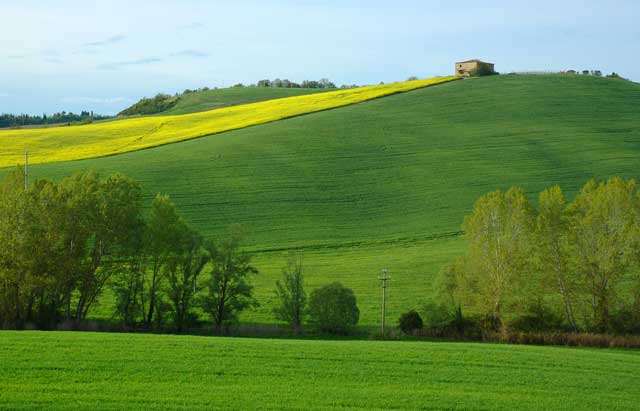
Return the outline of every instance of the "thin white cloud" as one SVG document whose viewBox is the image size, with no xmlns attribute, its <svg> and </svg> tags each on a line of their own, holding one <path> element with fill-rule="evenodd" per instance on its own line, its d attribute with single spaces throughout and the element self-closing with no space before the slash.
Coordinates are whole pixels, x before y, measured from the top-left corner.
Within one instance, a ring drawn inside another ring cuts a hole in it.
<svg viewBox="0 0 640 411">
<path fill-rule="evenodd" d="M 97 104 L 106 105 L 111 105 L 125 103 L 132 103 L 135 101 L 129 98 L 120 96 L 116 97 L 109 97 L 105 98 L 84 96 L 70 96 L 59 99 L 63 103 Z"/>
<path fill-rule="evenodd" d="M 9 97 L 11 96 L 11 94 L 4 92 L 0 92 L 0 98 Z"/>
<path fill-rule="evenodd" d="M 201 28 L 205 27 L 204 26 L 204 24 L 200 22 L 193 22 L 188 24 L 182 25 L 177 27 L 178 30 L 193 30 Z"/>
<path fill-rule="evenodd" d="M 163 59 L 156 57 L 150 57 L 144 58 L 134 60 L 114 62 L 108 63 L 104 63 L 98 66 L 98 69 L 107 70 L 114 70 L 130 66 L 145 65 L 158 63 L 163 61 Z"/>
<path fill-rule="evenodd" d="M 201 58 L 207 57 L 210 55 L 207 53 L 190 49 L 186 50 L 183 50 L 176 52 L 170 54 L 171 57 L 182 57 Z"/>
<path fill-rule="evenodd" d="M 110 37 L 106 39 L 92 42 L 85 43 L 81 46 L 90 48 L 97 47 L 105 46 L 117 43 L 122 41 L 126 39 L 126 36 L 119 34 Z"/>
</svg>

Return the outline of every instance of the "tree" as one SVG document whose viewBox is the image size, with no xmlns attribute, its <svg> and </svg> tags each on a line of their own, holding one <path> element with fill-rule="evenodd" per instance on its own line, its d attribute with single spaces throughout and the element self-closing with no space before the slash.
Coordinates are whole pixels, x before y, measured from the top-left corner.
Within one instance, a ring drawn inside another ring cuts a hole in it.
<svg viewBox="0 0 640 411">
<path fill-rule="evenodd" d="M 576 280 L 570 268 L 569 231 L 569 223 L 566 211 L 567 203 L 563 193 L 559 186 L 554 186 L 540 193 L 539 200 L 539 212 L 536 220 L 534 248 L 535 252 L 536 264 L 543 274 L 543 282 L 549 288 L 557 290 L 562 299 L 566 318 L 574 331 L 578 329 L 573 307 L 576 289 Z"/>
<path fill-rule="evenodd" d="M 309 304 L 309 321 L 318 331 L 338 334 L 347 334 L 353 330 L 357 324 L 359 319 L 359 311 L 353 291 L 338 282 L 334 282 L 323 287 L 313 290 L 310 295 Z"/>
<path fill-rule="evenodd" d="M 241 242 L 242 238 L 238 226 L 233 226 L 230 230 L 228 237 L 217 244 L 212 242 L 207 245 L 207 249 L 212 262 L 210 277 L 207 284 L 208 290 L 208 296 L 204 299 L 203 306 L 204 310 L 212 316 L 218 334 L 222 334 L 223 326 L 227 326 L 237 320 L 238 315 L 246 308 L 258 305 L 252 295 L 252 287 L 248 282 L 248 277 L 253 274 L 257 274 L 258 270 L 250 264 L 251 256 L 241 250 Z"/>
<path fill-rule="evenodd" d="M 515 290 L 526 267 L 532 227 L 532 208 L 523 191 L 518 188 L 512 188 L 505 192 L 497 191 L 486 194 L 476 201 L 472 214 L 464 219 L 463 229 L 468 245 L 466 269 L 463 278 L 469 302 L 500 326 L 503 324 L 503 312 L 510 301 L 515 300 Z"/>
<path fill-rule="evenodd" d="M 423 321 L 419 314 L 414 310 L 410 310 L 409 312 L 403 313 L 399 319 L 399 327 L 402 331 L 404 333 L 408 335 L 412 335 L 423 328 Z"/>
<path fill-rule="evenodd" d="M 573 251 L 575 267 L 582 277 L 591 295 L 592 327 L 598 331 L 608 331 L 610 327 L 610 312 L 611 304 L 624 277 L 635 260 L 638 244 L 638 227 L 639 219 L 637 190 L 634 180 L 626 182 L 619 178 L 612 178 L 608 182 L 597 184 L 592 180 L 588 182 L 570 205 L 571 242 L 573 246 Z"/>
<path fill-rule="evenodd" d="M 181 332 L 187 327 L 190 320 L 193 298 L 197 290 L 197 279 L 208 261 L 209 257 L 204 251 L 202 247 L 202 239 L 200 235 L 186 226 L 186 223 L 180 236 L 180 247 L 172 253 L 168 259 L 166 270 L 167 284 L 168 282 L 167 293 L 168 297 L 171 302 L 174 317 L 174 321 L 177 331 Z"/>
<path fill-rule="evenodd" d="M 283 270 L 283 274 L 282 283 L 280 280 L 276 281 L 276 288 L 275 293 L 280 303 L 274 310 L 277 319 L 287 322 L 298 334 L 302 326 L 307 297 L 304 288 L 303 259 L 301 254 L 290 253 L 286 266 Z"/>
<path fill-rule="evenodd" d="M 145 251 L 148 255 L 149 261 L 150 277 L 145 298 L 148 303 L 144 322 L 147 327 L 151 326 L 159 306 L 159 293 L 164 270 L 171 256 L 179 251 L 181 238 L 186 229 L 186 223 L 179 215 L 175 204 L 165 195 L 157 194 L 152 203 L 145 238 Z M 146 302 L 142 301 L 143 308 Z"/>
<path fill-rule="evenodd" d="M 76 247 L 78 251 L 77 255 L 72 252 L 71 260 L 72 272 L 76 272 L 78 293 L 75 303 L 75 311 L 74 320 L 79 321 L 85 319 L 91 306 L 96 300 L 112 273 L 119 268 L 120 258 L 127 253 L 128 243 L 133 237 L 132 233 L 140 228 L 142 222 L 141 213 L 142 209 L 141 190 L 138 183 L 120 174 L 115 174 L 101 181 L 97 173 L 91 171 L 72 176 L 61 183 L 69 205 L 67 222 L 70 229 L 68 241 L 70 248 Z"/>
<path fill-rule="evenodd" d="M 26 307 L 26 302 L 31 292 L 28 282 L 27 268 L 23 257 L 27 255 L 29 243 L 24 228 L 27 222 L 28 197 L 24 187 L 24 175 L 18 167 L 13 172 L 6 176 L 0 185 L 0 245 L 0 305 L 0 325 L 4 328 L 21 328 L 24 324 L 27 316 Z"/>
</svg>

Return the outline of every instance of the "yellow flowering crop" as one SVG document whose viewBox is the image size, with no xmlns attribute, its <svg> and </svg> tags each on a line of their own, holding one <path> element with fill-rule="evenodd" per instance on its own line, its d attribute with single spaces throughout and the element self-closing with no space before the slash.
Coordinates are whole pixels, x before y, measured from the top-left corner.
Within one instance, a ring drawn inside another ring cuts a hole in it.
<svg viewBox="0 0 640 411">
<path fill-rule="evenodd" d="M 269 122 L 308 113 L 344 106 L 392 94 L 429 86 L 455 80 L 458 77 L 451 76 L 348 89 L 342 89 L 330 92 L 283 98 L 183 115 L 144 117 L 78 126 L 7 130 L 0 130 L 0 167 L 10 166 L 23 162 L 25 150 L 29 152 L 30 163 L 42 163 L 91 158 L 117 154 L 176 142 Z"/>
</svg>

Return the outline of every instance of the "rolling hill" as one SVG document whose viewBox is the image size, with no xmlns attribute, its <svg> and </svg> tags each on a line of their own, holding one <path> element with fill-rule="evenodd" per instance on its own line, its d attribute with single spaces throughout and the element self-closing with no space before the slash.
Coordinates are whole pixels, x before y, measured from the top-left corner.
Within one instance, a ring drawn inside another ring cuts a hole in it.
<svg viewBox="0 0 640 411">
<path fill-rule="evenodd" d="M 172 115 L 185 114 L 216 109 L 233 106 L 252 103 L 269 100 L 311 94 L 320 93 L 328 91 L 335 91 L 335 89 L 303 88 L 281 88 L 259 87 L 234 87 L 221 89 L 203 90 L 181 95 L 176 105 L 161 113 L 161 115 Z"/>
<path fill-rule="evenodd" d="M 323 341 L 239 338 L 215 338 L 194 336 L 0 331 L 0 388 L 0 409 L 15 410 L 37 409 L 58 410 L 209 410 L 213 409 L 312 410 L 356 409 L 361 410 L 635 410 L 640 399 L 640 383 L 636 375 L 640 364 L 640 352 L 631 350 L 603 350 L 463 343 L 355 341 Z"/>
<path fill-rule="evenodd" d="M 457 80 L 455 76 L 444 77 L 373 86 L 336 90 L 329 92 L 283 98 L 181 115 L 150 116 L 129 118 L 117 121 L 110 121 L 74 127 L 65 127 L 6 130 L 0 130 L 0 167 L 14 165 L 23 158 L 25 151 L 29 151 L 31 163 L 44 163 L 101 157 L 144 149 L 283 119 L 357 103 L 397 93 Z"/>
<path fill-rule="evenodd" d="M 167 193 L 175 200 L 187 219 L 209 237 L 221 236 L 229 223 L 242 223 L 247 235 L 247 246 L 257 254 L 255 262 L 261 273 L 253 279 L 261 306 L 243 316 L 244 321 L 268 322 L 272 320 L 273 284 L 280 274 L 287 249 L 301 249 L 305 255 L 309 289 L 337 279 L 356 291 L 363 325 L 377 325 L 379 314 L 379 270 L 388 267 L 392 278 L 388 291 L 389 318 L 393 321 L 405 309 L 418 308 L 431 292 L 433 275 L 463 249 L 459 226 L 479 194 L 519 184 L 534 199 L 539 191 L 552 184 L 560 184 L 571 196 L 588 178 L 640 177 L 640 85 L 626 81 L 585 76 L 513 76 L 505 75 L 453 82 L 430 88 L 423 88 L 370 101 L 160 147 L 94 159 L 44 164 L 31 167 L 32 178 L 57 178 L 88 167 L 106 173 L 120 171 L 141 181 L 148 199 L 158 192 Z M 111 316 L 112 307 L 106 298 L 95 316 Z"/>
</svg>

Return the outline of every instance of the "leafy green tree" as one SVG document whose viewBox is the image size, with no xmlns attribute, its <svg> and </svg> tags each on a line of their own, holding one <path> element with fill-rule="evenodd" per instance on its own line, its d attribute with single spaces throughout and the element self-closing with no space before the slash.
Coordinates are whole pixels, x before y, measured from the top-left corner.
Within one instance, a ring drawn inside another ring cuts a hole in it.
<svg viewBox="0 0 640 411">
<path fill-rule="evenodd" d="M 414 310 L 410 310 L 410 311 L 403 313 L 400 317 L 398 322 L 399 326 L 403 333 L 409 335 L 413 335 L 417 332 L 423 328 L 423 321 L 418 312 Z"/>
<path fill-rule="evenodd" d="M 282 273 L 282 281 L 276 281 L 276 288 L 275 293 L 280 303 L 274 310 L 277 319 L 286 322 L 298 333 L 300 332 L 304 318 L 307 296 L 304 288 L 303 259 L 301 254 L 291 253 L 288 258 L 287 264 Z"/>
<path fill-rule="evenodd" d="M 28 198 L 24 185 L 24 174 L 18 168 L 6 176 L 0 185 L 0 321 L 0 325 L 4 328 L 21 328 L 25 323 L 27 316 L 26 303 L 31 294 L 31 289 L 26 262 L 24 258 L 28 254 L 29 242 L 24 228 L 27 223 Z"/>
<path fill-rule="evenodd" d="M 75 301 L 75 310 L 74 319 L 77 321 L 85 319 L 90 308 L 102 291 L 104 286 L 114 272 L 120 268 L 121 258 L 126 253 L 133 231 L 139 230 L 142 223 L 142 199 L 140 187 L 138 183 L 120 174 L 115 174 L 101 181 L 97 173 L 91 171 L 74 175 L 62 181 L 61 186 L 68 205 L 66 227 L 69 231 L 67 239 L 70 248 L 71 272 L 76 276 L 77 297 Z M 69 303 L 72 295 L 67 295 Z"/>
<path fill-rule="evenodd" d="M 251 265 L 251 255 L 241 250 L 241 243 L 242 237 L 238 227 L 231 227 L 229 236 L 218 243 L 209 243 L 207 247 L 212 263 L 209 280 L 207 284 L 208 294 L 203 303 L 203 309 L 212 316 L 218 334 L 222 334 L 223 326 L 227 326 L 237 320 L 238 315 L 246 308 L 257 305 L 256 301 L 252 296 L 252 287 L 248 281 L 249 276 L 258 273 L 257 269 Z"/>
<path fill-rule="evenodd" d="M 344 287 L 340 282 L 335 282 L 314 290 L 310 293 L 309 306 L 309 323 L 319 331 L 337 334 L 348 334 L 354 329 L 358 322 L 360 312 L 357 306 L 355 295 L 351 289 Z"/>
<path fill-rule="evenodd" d="M 167 288 L 167 294 L 172 306 L 175 326 L 178 332 L 183 331 L 189 324 L 191 311 L 193 307 L 193 298 L 197 290 L 197 279 L 210 258 L 204 251 L 202 245 L 202 238 L 198 233 L 185 226 L 184 230 L 181 234 L 180 243 L 180 248 L 170 255 L 166 266 Z"/>
<path fill-rule="evenodd" d="M 571 230 L 570 239 L 573 246 L 573 256 L 576 269 L 580 274 L 589 292 L 592 312 L 592 327 L 598 331 L 608 331 L 610 327 L 610 318 L 612 302 L 617 296 L 617 291 L 636 259 L 638 243 L 638 195 L 634 180 L 626 182 L 619 178 L 612 178 L 608 182 L 597 184 L 593 180 L 587 183 L 571 204 L 569 209 L 571 213 Z"/>
<path fill-rule="evenodd" d="M 557 291 L 561 296 L 567 321 L 573 330 L 577 331 L 578 327 L 574 312 L 574 301 L 576 297 L 577 288 L 576 279 L 573 271 L 570 267 L 569 230 L 569 222 L 566 210 L 567 202 L 560 186 L 554 186 L 540 193 L 539 200 L 539 210 L 536 221 L 534 248 L 534 253 L 536 265 L 543 272 L 543 283 L 546 289 Z"/>
<path fill-rule="evenodd" d="M 472 214 L 464 219 L 463 228 L 468 245 L 466 269 L 462 280 L 468 302 L 499 325 L 503 324 L 503 313 L 510 301 L 514 302 L 517 296 L 515 291 L 527 266 L 528 255 L 532 228 L 533 210 L 523 191 L 518 188 L 511 188 L 507 192 L 497 191 L 486 194 L 476 201 Z"/>
<path fill-rule="evenodd" d="M 186 230 L 186 222 L 179 216 L 176 205 L 165 195 L 157 194 L 152 203 L 145 236 L 145 250 L 149 260 L 148 264 L 151 277 L 145 282 L 147 291 L 143 295 L 144 301 L 142 305 L 147 306 L 144 323 L 148 327 L 153 324 L 155 315 L 160 305 L 160 292 L 163 273 L 172 255 L 179 251 L 181 238 Z"/>
</svg>

